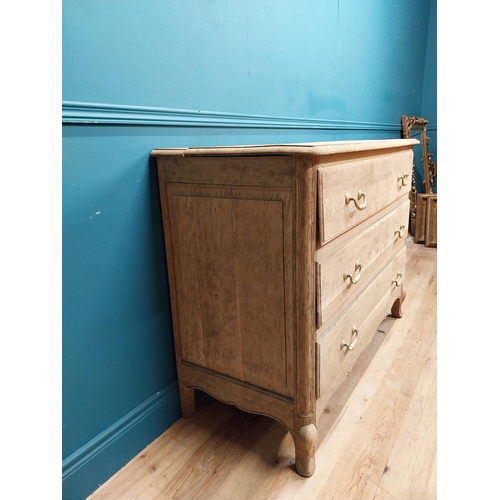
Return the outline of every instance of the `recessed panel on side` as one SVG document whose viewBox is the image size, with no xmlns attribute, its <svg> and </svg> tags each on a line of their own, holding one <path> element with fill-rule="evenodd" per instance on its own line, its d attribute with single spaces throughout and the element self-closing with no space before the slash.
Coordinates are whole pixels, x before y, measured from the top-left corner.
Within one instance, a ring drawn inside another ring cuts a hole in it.
<svg viewBox="0 0 500 500">
<path fill-rule="evenodd" d="M 281 190 L 232 189 L 175 185 L 169 185 L 169 208 L 174 246 L 174 263 L 179 317 L 182 359 L 215 371 L 281 394 L 291 395 L 293 380 L 293 308 L 291 234 L 291 191 Z"/>
</svg>

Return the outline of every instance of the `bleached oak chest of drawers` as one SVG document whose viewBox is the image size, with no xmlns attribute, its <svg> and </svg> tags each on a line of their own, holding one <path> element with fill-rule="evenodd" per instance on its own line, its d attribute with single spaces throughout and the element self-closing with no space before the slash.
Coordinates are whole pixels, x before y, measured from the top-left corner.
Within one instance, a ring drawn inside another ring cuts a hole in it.
<svg viewBox="0 0 500 500">
<path fill-rule="evenodd" d="M 388 313 L 400 318 L 405 270 L 405 239 L 409 216 L 409 197 L 413 159 L 413 139 L 336 142 L 191 149 L 156 149 L 151 153 L 157 160 L 170 288 L 175 345 L 182 412 L 187 417 L 195 410 L 194 387 L 247 411 L 270 416 L 282 423 L 294 436 L 296 471 L 305 477 L 315 473 L 314 447 L 317 434 L 316 421 L 336 388 L 344 381 L 361 351 L 371 342 L 378 325 Z"/>
</svg>

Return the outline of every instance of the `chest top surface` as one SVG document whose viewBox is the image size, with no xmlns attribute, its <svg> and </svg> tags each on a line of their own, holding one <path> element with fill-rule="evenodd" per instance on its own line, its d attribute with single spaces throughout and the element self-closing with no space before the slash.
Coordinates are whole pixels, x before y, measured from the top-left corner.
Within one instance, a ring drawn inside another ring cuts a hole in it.
<svg viewBox="0 0 500 500">
<path fill-rule="evenodd" d="M 319 156 L 355 152 L 396 148 L 414 145 L 420 142 L 415 139 L 388 139 L 384 140 L 335 141 L 280 144 L 271 144 L 203 147 L 197 148 L 160 148 L 152 150 L 151 155 L 156 157 L 167 156 L 215 156 L 278 155 L 306 155 Z"/>
</svg>

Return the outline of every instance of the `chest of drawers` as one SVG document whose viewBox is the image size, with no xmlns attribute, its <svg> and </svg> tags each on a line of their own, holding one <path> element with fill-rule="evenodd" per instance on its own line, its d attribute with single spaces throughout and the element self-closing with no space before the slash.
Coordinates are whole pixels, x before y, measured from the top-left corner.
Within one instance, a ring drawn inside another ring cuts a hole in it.
<svg viewBox="0 0 500 500">
<path fill-rule="evenodd" d="M 187 418 L 195 409 L 194 388 L 201 389 L 218 399 L 247 411 L 272 417 L 282 423 L 294 437 L 296 472 L 307 477 L 315 472 L 316 423 L 326 403 L 350 371 L 360 352 L 370 343 L 380 322 L 388 314 L 401 317 L 405 268 L 405 239 L 409 218 L 409 199 L 415 139 L 378 140 L 188 149 L 155 149 L 151 154 L 157 161 L 171 299 L 177 368 L 182 412 Z"/>
</svg>

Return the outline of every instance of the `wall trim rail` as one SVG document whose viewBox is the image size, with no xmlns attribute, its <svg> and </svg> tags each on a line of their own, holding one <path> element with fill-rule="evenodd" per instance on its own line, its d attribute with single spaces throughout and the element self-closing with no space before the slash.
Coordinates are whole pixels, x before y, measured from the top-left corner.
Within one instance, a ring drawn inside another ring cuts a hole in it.
<svg viewBox="0 0 500 500">
<path fill-rule="evenodd" d="M 264 128 L 279 129 L 295 129 L 352 130 L 401 131 L 401 123 L 384 123 L 353 121 L 313 119 L 284 117 L 191 110 L 125 105 L 67 101 L 62 101 L 62 123 L 71 124 L 112 124 L 204 127 Z"/>
<path fill-rule="evenodd" d="M 179 399 L 178 384 L 176 379 L 158 391 L 110 426 L 74 452 L 65 458 L 62 463 L 63 498 L 80 499 L 85 498 L 106 480 L 161 434 L 165 430 L 181 417 Z"/>
<path fill-rule="evenodd" d="M 176 396 L 178 392 L 177 380 L 157 392 L 113 424 L 66 458 L 62 461 L 63 479 L 84 463 L 89 460 L 112 442 L 117 439 L 140 420 L 144 418 L 153 411 L 174 393 Z"/>
</svg>

